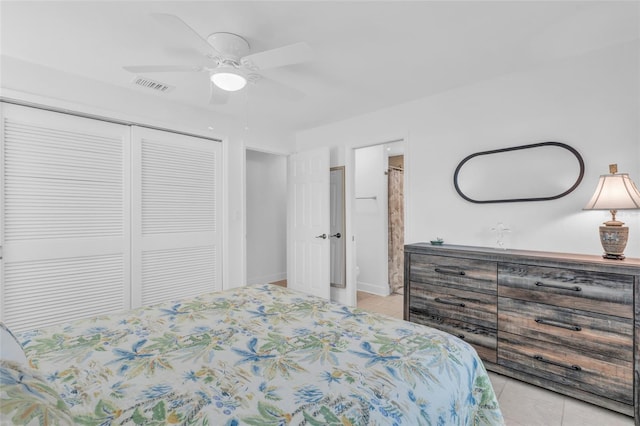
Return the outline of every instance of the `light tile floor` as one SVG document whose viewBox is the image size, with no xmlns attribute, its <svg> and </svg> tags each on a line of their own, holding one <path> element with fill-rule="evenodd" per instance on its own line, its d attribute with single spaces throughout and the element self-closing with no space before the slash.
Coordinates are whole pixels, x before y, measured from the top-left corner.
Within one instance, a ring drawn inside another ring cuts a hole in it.
<svg viewBox="0 0 640 426">
<path fill-rule="evenodd" d="M 507 426 L 634 426 L 633 418 L 624 415 L 543 389 L 529 384 L 494 373 L 488 372 L 502 411 Z M 357 303 L 359 308 L 388 315 L 397 318 L 403 319 L 403 295 L 394 294 L 384 297 L 358 291 Z"/>
</svg>

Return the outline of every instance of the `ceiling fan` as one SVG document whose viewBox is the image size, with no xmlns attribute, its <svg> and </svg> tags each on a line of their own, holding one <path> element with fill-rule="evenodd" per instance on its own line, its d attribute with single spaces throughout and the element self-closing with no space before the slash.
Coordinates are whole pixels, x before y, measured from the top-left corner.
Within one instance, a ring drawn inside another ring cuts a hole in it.
<svg viewBox="0 0 640 426">
<path fill-rule="evenodd" d="M 211 34 L 205 39 L 177 16 L 169 14 L 152 14 L 150 15 L 175 36 L 189 44 L 185 49 L 180 49 L 181 53 L 185 53 L 198 64 L 192 66 L 186 65 L 156 65 L 124 66 L 123 69 L 133 73 L 170 72 L 208 72 L 211 81 L 210 104 L 223 104 L 227 102 L 230 93 L 244 88 L 247 83 L 269 84 L 282 95 L 290 99 L 298 99 L 304 96 L 300 91 L 261 75 L 259 71 L 311 61 L 313 54 L 311 48 L 303 42 L 251 54 L 249 43 L 239 35 L 227 32 L 219 32 Z"/>
</svg>

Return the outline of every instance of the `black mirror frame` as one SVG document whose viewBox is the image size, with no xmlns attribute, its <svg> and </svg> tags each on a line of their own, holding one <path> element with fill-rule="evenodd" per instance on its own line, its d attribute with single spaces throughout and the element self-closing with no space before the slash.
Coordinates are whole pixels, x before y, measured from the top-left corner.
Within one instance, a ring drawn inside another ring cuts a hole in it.
<svg viewBox="0 0 640 426">
<path fill-rule="evenodd" d="M 566 196 L 578 187 L 582 180 L 584 175 L 584 160 L 577 150 L 566 144 L 558 142 L 543 142 L 539 143 L 518 146 L 474 153 L 464 158 L 457 166 L 454 173 L 453 180 L 454 185 L 457 192 L 462 198 L 470 202 L 479 204 L 494 203 L 520 202 L 541 201 L 554 200 Z M 566 191 L 557 195 L 548 197 L 526 198 L 497 199 L 495 200 L 475 200 L 465 195 L 461 190 L 458 183 L 458 175 L 463 165 L 474 157 L 512 151 L 534 148 L 543 146 L 556 146 L 570 151 L 578 160 L 580 169 L 578 178 L 574 184 Z"/>
</svg>

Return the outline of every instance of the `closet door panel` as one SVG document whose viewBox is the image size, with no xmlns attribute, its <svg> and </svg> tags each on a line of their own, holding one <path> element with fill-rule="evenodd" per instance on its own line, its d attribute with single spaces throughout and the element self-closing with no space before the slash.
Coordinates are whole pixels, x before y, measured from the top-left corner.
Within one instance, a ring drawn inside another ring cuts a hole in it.
<svg viewBox="0 0 640 426">
<path fill-rule="evenodd" d="M 130 267 L 129 243 L 130 239 L 130 178 L 129 127 L 121 125 L 31 108 L 2 104 L 2 235 L 3 253 L 1 318 L 18 331 L 88 316 L 118 311 L 129 307 Z"/>
<path fill-rule="evenodd" d="M 132 271 L 133 290 L 132 303 L 137 306 L 190 296 L 221 289 L 221 234 L 218 228 L 218 213 L 221 209 L 220 162 L 221 144 L 210 140 L 144 128 L 134 127 L 132 132 L 133 162 Z"/>
</svg>

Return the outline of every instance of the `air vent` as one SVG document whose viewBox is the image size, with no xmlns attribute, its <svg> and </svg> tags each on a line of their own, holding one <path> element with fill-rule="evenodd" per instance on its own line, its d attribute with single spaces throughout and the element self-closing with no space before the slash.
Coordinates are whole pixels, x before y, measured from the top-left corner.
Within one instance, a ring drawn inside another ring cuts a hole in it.
<svg viewBox="0 0 640 426">
<path fill-rule="evenodd" d="M 170 86 L 166 84 L 144 77 L 137 76 L 132 80 L 133 84 L 161 92 L 169 92 L 174 89 L 174 86 Z"/>
</svg>

